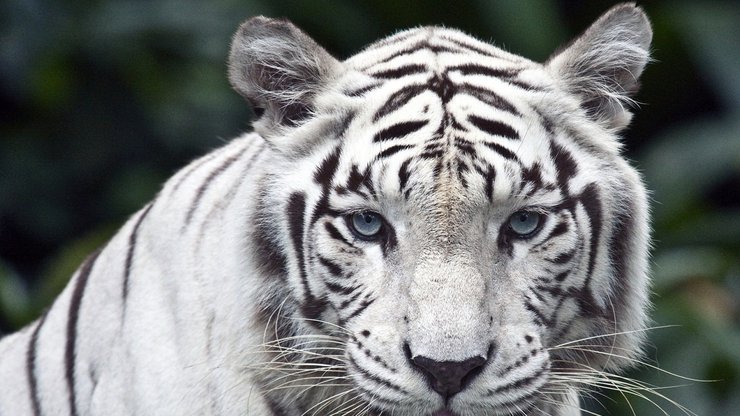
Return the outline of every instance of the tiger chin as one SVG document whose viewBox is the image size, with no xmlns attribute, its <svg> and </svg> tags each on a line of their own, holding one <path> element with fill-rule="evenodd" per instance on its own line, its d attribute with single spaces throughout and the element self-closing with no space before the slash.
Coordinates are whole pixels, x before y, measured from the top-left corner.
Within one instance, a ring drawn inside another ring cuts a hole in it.
<svg viewBox="0 0 740 416">
<path fill-rule="evenodd" d="M 0 341 L 0 415 L 418 415 L 581 415 L 578 393 L 596 388 L 638 359 L 647 319 L 649 226 L 646 191 L 637 172 L 622 158 L 619 134 L 628 124 L 639 76 L 648 61 L 652 33 L 646 14 L 632 3 L 611 8 L 580 36 L 540 65 L 449 28 L 423 27 L 397 33 L 340 62 L 290 22 L 262 17 L 249 18 L 235 33 L 229 59 L 229 80 L 258 114 L 252 131 L 186 166 L 167 182 L 154 200 L 133 216 L 110 241 L 81 265 L 62 294 L 36 322 Z"/>
</svg>

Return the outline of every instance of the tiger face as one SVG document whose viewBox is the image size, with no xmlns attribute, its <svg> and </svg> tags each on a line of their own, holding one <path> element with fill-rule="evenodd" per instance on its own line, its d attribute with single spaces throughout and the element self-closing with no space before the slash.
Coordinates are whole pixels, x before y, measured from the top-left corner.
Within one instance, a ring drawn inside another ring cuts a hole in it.
<svg viewBox="0 0 740 416">
<path fill-rule="evenodd" d="M 645 15 L 632 5 L 620 5 L 605 14 L 589 30 L 543 65 L 508 53 L 453 30 L 432 27 L 406 31 L 375 44 L 345 62 L 338 62 L 289 22 L 255 18 L 245 23 L 235 37 L 231 59 L 231 80 L 236 89 L 264 113 L 254 127 L 280 155 L 265 180 L 256 234 L 263 248 L 256 259 L 281 278 L 264 294 L 266 313 L 293 352 L 303 349 L 336 362 L 339 375 L 328 384 L 346 386 L 319 402 L 328 409 L 344 409 L 357 398 L 356 411 L 395 415 L 564 414 L 578 385 L 578 374 L 623 368 L 638 353 L 645 321 L 648 226 L 645 191 L 636 172 L 621 158 L 616 134 L 630 119 L 625 105 L 647 60 L 651 32 Z M 302 336 L 331 337 L 315 345 L 294 341 Z M 317 404 L 305 400 L 305 412 Z"/>
</svg>

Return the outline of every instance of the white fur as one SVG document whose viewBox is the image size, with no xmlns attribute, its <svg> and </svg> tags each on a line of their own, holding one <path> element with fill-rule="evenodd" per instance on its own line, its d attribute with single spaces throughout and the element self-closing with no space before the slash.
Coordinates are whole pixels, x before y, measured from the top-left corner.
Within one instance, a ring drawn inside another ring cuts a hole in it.
<svg viewBox="0 0 740 416">
<path fill-rule="evenodd" d="M 504 415 L 533 404 L 527 414 L 580 415 L 578 390 L 605 371 L 622 370 L 639 354 L 647 317 L 647 257 L 649 234 L 646 194 L 638 174 L 620 157 L 617 130 L 625 125 L 629 86 L 624 79 L 591 78 L 588 67 L 602 71 L 614 65 L 637 77 L 646 61 L 650 34 L 645 15 L 632 5 L 621 5 L 609 12 L 570 47 L 542 66 L 449 29 L 423 28 L 407 31 L 373 45 L 341 64 L 288 22 L 257 18 L 245 23 L 235 37 L 230 64 L 230 80 L 241 94 L 267 111 L 255 130 L 189 165 L 169 180 L 155 200 L 134 216 L 101 251 L 82 290 L 73 361 L 77 415 L 261 415 L 342 414 L 436 415 L 444 408 L 458 415 Z M 0 341 L 0 415 L 33 415 L 29 374 L 37 379 L 37 401 L 43 414 L 68 414 L 70 393 L 66 373 L 71 304 L 84 275 L 85 265 L 48 311 L 42 326 L 40 320 Z M 410 359 L 420 357 L 449 362 L 484 356 L 488 362 L 468 385 L 446 403 Z M 380 117 L 375 116 L 396 92 L 411 84 L 424 84 L 443 72 L 457 88 L 464 84 L 502 97 L 510 107 L 463 92 L 443 101 L 442 92 L 427 89 Z M 395 245 L 387 253 L 381 243 L 358 240 L 344 219 L 354 211 L 380 212 L 395 234 Z M 522 209 L 542 211 L 542 229 L 529 239 L 502 240 L 510 215 Z M 428 124 L 400 137 L 375 142 L 379 131 L 420 119 Z M 413 64 L 427 65 L 428 71 L 380 81 L 371 75 Z M 508 125 L 520 138 L 514 139 L 484 131 L 472 115 Z M 449 69 L 466 63 L 517 74 L 507 78 Z M 342 192 L 360 168 L 366 182 L 358 192 Z M 444 150 L 436 159 L 420 157 L 425 147 L 437 139 Z M 319 183 L 317 168 L 337 163 L 327 183 Z M 591 114 L 579 106 L 595 97 L 607 103 Z M 32 336 L 39 327 L 33 372 L 28 371 Z M 560 182 L 569 156 L 577 168 L 564 184 Z M 122 296 L 128 253 L 132 253 L 126 302 Z M 405 195 L 400 179 L 403 168 L 410 172 L 406 184 L 415 190 Z M 579 301 L 604 312 L 605 316 L 588 316 Z M 557 293 L 587 288 L 587 293 L 563 297 L 561 307 Z M 388 59 L 399 52 L 421 43 L 429 47 Z M 460 139 L 476 150 L 472 156 L 460 149 Z M 377 84 L 368 93 L 352 95 L 349 91 Z M 553 321 L 549 325 L 539 322 L 533 308 Z M 321 203 L 331 207 L 309 223 Z M 493 184 L 479 172 L 495 169 Z M 285 270 L 270 269 L 283 256 Z M 306 307 L 316 307 L 318 317 L 308 317 Z M 378 155 L 402 147 L 384 160 Z M 545 185 L 538 187 L 531 168 Z M 547 238 L 565 225 L 559 237 Z M 326 262 L 343 271 L 339 277 Z"/>
</svg>

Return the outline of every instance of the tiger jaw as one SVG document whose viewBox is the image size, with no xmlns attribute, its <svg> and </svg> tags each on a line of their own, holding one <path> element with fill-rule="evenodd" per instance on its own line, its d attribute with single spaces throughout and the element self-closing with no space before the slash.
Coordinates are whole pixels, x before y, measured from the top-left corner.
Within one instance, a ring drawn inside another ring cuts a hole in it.
<svg viewBox="0 0 740 416">
<path fill-rule="evenodd" d="M 503 337 L 489 353 L 488 357 L 477 362 L 481 367 L 469 366 L 460 373 L 439 371 L 430 373 L 427 366 L 420 366 L 418 361 L 412 358 L 407 348 L 403 358 L 390 351 L 373 351 L 372 335 L 361 340 L 354 340 L 347 346 L 348 369 L 362 396 L 375 409 L 396 414 L 426 414 L 435 416 L 446 415 L 470 414 L 475 411 L 486 414 L 501 415 L 517 414 L 536 405 L 544 397 L 539 393 L 542 386 L 546 384 L 550 362 L 549 354 L 539 343 L 537 338 L 517 327 L 502 329 Z M 439 383 L 457 384 L 453 390 L 440 389 Z M 442 363 L 453 371 L 456 362 Z M 514 333 L 525 334 L 515 339 Z M 395 356 L 396 360 L 380 358 Z M 473 367 L 474 371 L 465 372 Z"/>
</svg>

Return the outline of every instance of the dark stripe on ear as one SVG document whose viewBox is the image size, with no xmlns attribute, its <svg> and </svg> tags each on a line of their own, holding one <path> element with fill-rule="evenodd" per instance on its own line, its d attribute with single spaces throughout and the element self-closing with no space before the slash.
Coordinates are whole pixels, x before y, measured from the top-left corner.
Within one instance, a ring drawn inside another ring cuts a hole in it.
<svg viewBox="0 0 740 416">
<path fill-rule="evenodd" d="M 98 250 L 92 254 L 83 262 L 76 280 L 74 284 L 74 288 L 71 296 L 67 322 L 66 335 L 65 358 L 64 362 L 65 368 L 65 377 L 68 388 L 68 398 L 71 416 L 78 416 L 76 400 L 75 381 L 76 351 L 77 325 L 79 318 L 80 309 L 84 293 L 88 280 L 96 261 L 102 250 Z"/>
<path fill-rule="evenodd" d="M 153 205 L 153 203 L 149 203 L 138 217 L 130 235 L 129 234 L 128 247 L 124 267 L 124 277 L 122 285 L 122 302 L 125 315 L 125 312 L 129 289 L 131 269 L 132 267 L 138 235 L 139 229 L 143 221 L 147 216 Z"/>
<path fill-rule="evenodd" d="M 231 156 L 228 158 L 211 172 L 197 190 L 194 198 L 190 206 L 185 219 L 184 227 L 188 225 L 192 219 L 194 213 L 210 184 L 229 167 L 239 159 L 246 150 L 245 148 L 236 154 Z"/>
<path fill-rule="evenodd" d="M 487 133 L 492 136 L 498 136 L 507 138 L 513 140 L 519 140 L 520 136 L 514 128 L 502 122 L 488 119 L 474 115 L 468 115 L 468 121 L 480 130 Z"/>
<path fill-rule="evenodd" d="M 49 311 L 47 310 L 42 316 L 34 329 L 30 339 L 26 355 L 26 371 L 29 384 L 29 396 L 32 407 L 33 416 L 41 416 L 41 405 L 38 390 L 38 380 L 36 372 L 36 354 L 38 343 L 38 339 L 39 333 L 46 320 Z"/>
<path fill-rule="evenodd" d="M 428 124 L 428 120 L 421 120 L 417 121 L 409 121 L 396 124 L 384 129 L 375 134 L 372 142 L 380 142 L 393 139 L 401 138 L 418 130 Z"/>
</svg>

